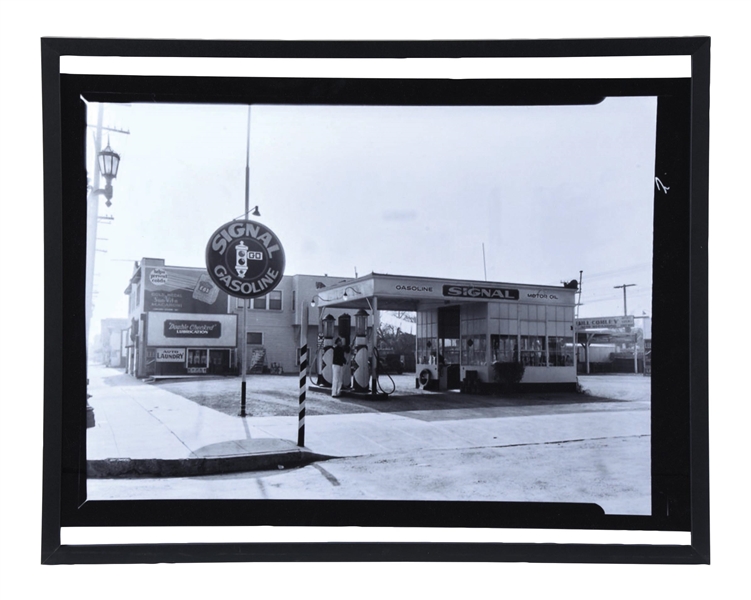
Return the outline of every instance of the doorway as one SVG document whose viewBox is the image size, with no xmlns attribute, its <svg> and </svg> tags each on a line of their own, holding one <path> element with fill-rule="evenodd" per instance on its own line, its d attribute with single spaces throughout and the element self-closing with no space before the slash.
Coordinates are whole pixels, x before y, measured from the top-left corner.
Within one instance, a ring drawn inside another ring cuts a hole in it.
<svg viewBox="0 0 751 600">
<path fill-rule="evenodd" d="M 460 306 L 448 306 L 438 308 L 438 360 L 441 371 L 441 380 L 445 379 L 445 389 L 459 389 L 461 384 L 460 377 Z M 444 387 L 443 381 L 441 387 Z"/>
</svg>

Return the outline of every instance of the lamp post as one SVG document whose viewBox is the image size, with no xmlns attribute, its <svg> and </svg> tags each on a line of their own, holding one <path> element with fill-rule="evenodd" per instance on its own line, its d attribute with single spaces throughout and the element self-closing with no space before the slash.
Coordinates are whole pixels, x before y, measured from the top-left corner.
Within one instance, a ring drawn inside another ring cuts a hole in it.
<svg viewBox="0 0 751 600">
<path fill-rule="evenodd" d="M 89 352 L 89 340 L 90 326 L 93 310 L 93 284 L 96 250 L 99 196 L 103 195 L 106 199 L 106 206 L 111 206 L 111 200 L 113 195 L 112 180 L 117 177 L 120 160 L 120 155 L 111 149 L 108 141 L 106 148 L 101 149 L 101 141 L 103 113 L 103 105 L 99 104 L 95 141 L 95 151 L 97 160 L 92 185 L 87 187 L 87 247 L 85 305 L 85 340 L 88 358 Z M 86 415 L 87 428 L 95 425 L 94 411 L 88 402 L 89 395 L 87 392 Z M 104 178 L 106 183 L 104 188 L 100 188 L 100 176 Z"/>
</svg>

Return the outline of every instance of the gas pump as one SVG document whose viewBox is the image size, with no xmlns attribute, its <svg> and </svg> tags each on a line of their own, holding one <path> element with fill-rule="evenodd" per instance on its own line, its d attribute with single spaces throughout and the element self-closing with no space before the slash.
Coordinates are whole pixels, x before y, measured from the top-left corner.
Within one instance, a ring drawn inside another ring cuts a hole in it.
<svg viewBox="0 0 751 600">
<path fill-rule="evenodd" d="M 334 330 L 335 318 L 329 314 L 322 321 L 324 333 L 324 343 L 322 353 L 319 357 L 319 372 L 317 385 L 325 387 L 331 387 L 332 383 L 333 347 Z"/>
<path fill-rule="evenodd" d="M 351 341 L 351 319 L 350 314 L 341 314 L 338 320 L 338 336 L 342 338 L 345 351 L 345 356 L 346 362 L 342 370 L 342 387 L 345 389 L 351 388 L 352 380 L 352 376 L 350 367 L 351 351 L 350 347 Z"/>
<path fill-rule="evenodd" d="M 355 314 L 355 339 L 354 358 L 352 361 L 352 366 L 354 370 L 353 377 L 353 389 L 357 392 L 370 392 L 369 382 L 370 376 L 369 361 L 367 341 L 367 333 L 368 313 L 361 309 Z"/>
</svg>

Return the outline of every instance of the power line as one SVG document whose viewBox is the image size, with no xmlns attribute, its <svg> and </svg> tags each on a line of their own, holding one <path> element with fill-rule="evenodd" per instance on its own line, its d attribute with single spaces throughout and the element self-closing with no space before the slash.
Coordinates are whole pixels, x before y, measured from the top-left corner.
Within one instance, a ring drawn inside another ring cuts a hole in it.
<svg viewBox="0 0 751 600">
<path fill-rule="evenodd" d="M 651 263 L 640 263 L 638 264 L 602 272 L 591 274 L 588 273 L 588 279 L 600 278 L 618 275 L 622 274 L 641 270 L 651 268 Z"/>
</svg>

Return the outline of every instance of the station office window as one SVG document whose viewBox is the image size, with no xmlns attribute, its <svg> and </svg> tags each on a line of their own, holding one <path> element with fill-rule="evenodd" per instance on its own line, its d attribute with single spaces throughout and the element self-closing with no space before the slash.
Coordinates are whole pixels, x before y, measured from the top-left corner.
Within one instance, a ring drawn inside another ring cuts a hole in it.
<svg viewBox="0 0 751 600">
<path fill-rule="evenodd" d="M 263 345 L 263 334 L 260 332 L 247 332 L 247 345 Z"/>
<path fill-rule="evenodd" d="M 528 366 L 569 366 L 573 364 L 570 347 L 573 342 L 572 328 L 573 318 L 573 307 L 551 306 L 489 304 L 489 323 L 493 362 L 514 362 L 519 361 Z"/>
</svg>

